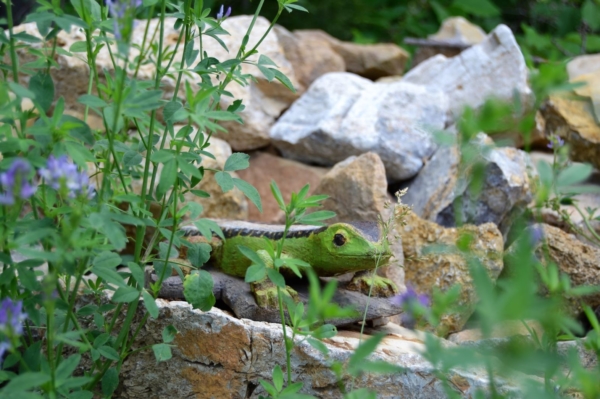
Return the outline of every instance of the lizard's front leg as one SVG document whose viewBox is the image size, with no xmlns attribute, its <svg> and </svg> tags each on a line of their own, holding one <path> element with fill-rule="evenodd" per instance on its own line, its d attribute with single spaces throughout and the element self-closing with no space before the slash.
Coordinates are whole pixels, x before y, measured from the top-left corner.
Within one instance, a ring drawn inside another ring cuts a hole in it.
<svg viewBox="0 0 600 399">
<path fill-rule="evenodd" d="M 347 286 L 347 290 L 357 291 L 367 295 L 371 292 L 371 295 L 375 297 L 390 297 L 399 293 L 397 285 L 389 279 L 377 275 L 374 270 L 368 270 L 366 271 L 357 272 Z"/>
<path fill-rule="evenodd" d="M 261 280 L 249 283 L 256 302 L 259 307 L 269 309 L 277 309 L 279 305 L 278 300 L 277 287 L 267 276 Z M 260 250 L 256 252 L 259 256 L 269 268 L 274 268 L 273 262 L 267 251 L 263 250 Z M 286 295 L 292 298 L 296 302 L 300 301 L 296 291 L 287 285 L 285 288 L 281 288 L 280 291 L 282 295 Z"/>
</svg>

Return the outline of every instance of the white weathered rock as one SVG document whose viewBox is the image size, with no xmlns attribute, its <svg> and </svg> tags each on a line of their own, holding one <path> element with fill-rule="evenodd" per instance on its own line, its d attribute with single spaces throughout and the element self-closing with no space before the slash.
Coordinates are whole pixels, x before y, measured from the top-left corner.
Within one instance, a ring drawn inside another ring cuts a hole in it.
<svg viewBox="0 0 600 399">
<path fill-rule="evenodd" d="M 482 105 L 488 97 L 493 97 L 503 100 L 512 101 L 515 91 L 521 96 L 525 104 L 531 103 L 532 93 L 527 83 L 528 73 L 524 58 L 516 41 L 510 29 L 504 25 L 499 25 L 487 37 L 483 42 L 463 51 L 460 55 L 450 58 L 440 55 L 428 59 L 407 73 L 403 80 L 407 82 L 424 85 L 441 90 L 448 96 L 451 112 L 455 118 L 459 116 L 465 106 L 476 108 Z"/>
<path fill-rule="evenodd" d="M 331 73 L 319 78 L 309 89 L 277 122 L 271 130 L 271 136 L 275 145 L 283 152 L 284 156 L 308 162 L 330 165 L 343 160 L 349 156 L 371 151 L 378 154 L 386 167 L 387 175 L 391 180 L 403 180 L 414 176 L 423 167 L 423 160 L 429 158 L 437 147 L 433 137 L 433 131 L 443 128 L 446 121 L 447 99 L 443 92 L 402 81 L 375 84 L 358 76 L 346 73 Z"/>
<path fill-rule="evenodd" d="M 150 319 L 135 342 L 144 346 L 162 342 L 161 331 L 168 325 L 173 325 L 178 331 L 172 346 L 173 358 L 157 366 L 151 350 L 136 352 L 128 357 L 121 368 L 119 389 L 115 396 L 125 399 L 147 399 L 153 397 L 187 398 L 192 397 L 215 398 L 255 398 L 266 393 L 259 383 L 260 380 L 272 381 L 272 369 L 278 365 L 286 372 L 285 353 L 281 325 L 235 318 L 216 308 L 208 312 L 194 311 L 188 303 L 157 300 L 161 314 L 157 319 Z M 366 387 L 378 393 L 378 398 L 421 398 L 434 399 L 447 397 L 441 382 L 436 375 L 433 368 L 419 353 L 425 346 L 418 341 L 395 334 L 384 339 L 371 358 L 387 361 L 405 368 L 404 373 L 390 374 L 364 374 L 353 382 L 354 389 Z M 301 393 L 314 395 L 321 398 L 337 398 L 341 396 L 335 376 L 330 367 L 332 361 L 346 363 L 359 341 L 357 333 L 349 332 L 323 342 L 330 352 L 328 359 L 308 344 L 302 337 L 298 337 L 291 354 L 292 381 L 304 383 Z M 468 371 L 452 370 L 449 377 L 455 384 L 461 397 L 472 397 L 478 389 L 485 389 L 488 383 L 485 372 L 481 370 Z M 501 393 L 511 389 L 503 383 L 497 385 Z M 343 381 L 348 387 L 351 379 L 344 375 Z"/>
<path fill-rule="evenodd" d="M 527 153 L 510 147 L 493 148 L 491 140 L 481 133 L 473 144 L 481 148 L 480 162 L 485 164 L 484 182 L 481 191 L 477 197 L 473 197 L 468 189 L 471 173 L 461 171 L 459 166 L 460 158 L 458 147 L 441 147 L 410 185 L 408 192 L 402 201 L 413 206 L 413 211 L 421 217 L 447 227 L 455 226 L 455 202 L 460 199 L 463 222 L 477 224 L 492 222 L 504 229 L 503 223 L 515 208 L 527 206 L 532 199 L 533 180 L 537 174 L 533 168 Z M 482 147 L 489 146 L 487 150 Z"/>
</svg>

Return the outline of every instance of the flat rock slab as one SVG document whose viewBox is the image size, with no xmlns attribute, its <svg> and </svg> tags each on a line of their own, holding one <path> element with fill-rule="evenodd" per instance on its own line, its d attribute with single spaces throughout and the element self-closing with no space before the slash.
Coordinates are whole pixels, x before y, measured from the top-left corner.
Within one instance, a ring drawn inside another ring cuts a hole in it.
<svg viewBox="0 0 600 399">
<path fill-rule="evenodd" d="M 214 280 L 213 292 L 216 298 L 224 302 L 238 318 L 276 323 L 280 323 L 281 318 L 278 309 L 265 309 L 258 306 L 250 290 L 250 285 L 240 278 L 234 277 L 215 270 L 209 270 Z M 367 315 L 366 320 L 371 320 L 396 315 L 403 312 L 401 307 L 392 304 L 388 298 L 370 298 L 364 294 L 337 287 L 338 288 L 331 301 L 342 307 L 350 307 L 356 309 L 356 315 L 348 318 L 326 320 L 326 322 L 337 326 L 354 323 L 363 320 L 363 312 L 367 307 Z M 168 300 L 185 300 L 183 293 L 183 283 L 178 276 L 166 278 L 159 293 L 159 297 Z M 297 281 L 288 281 L 288 284 L 298 292 L 301 302 L 308 304 L 308 288 L 305 281 L 299 280 Z M 156 275 L 151 275 L 150 282 L 156 281 Z"/>
</svg>

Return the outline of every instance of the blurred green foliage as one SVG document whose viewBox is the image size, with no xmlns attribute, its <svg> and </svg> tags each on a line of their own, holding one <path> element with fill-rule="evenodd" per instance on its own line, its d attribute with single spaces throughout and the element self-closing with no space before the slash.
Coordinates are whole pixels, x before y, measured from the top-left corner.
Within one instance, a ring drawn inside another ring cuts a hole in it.
<svg viewBox="0 0 600 399">
<path fill-rule="evenodd" d="M 394 42 L 401 45 L 405 37 L 424 37 L 437 31 L 442 21 L 450 16 L 463 16 L 488 32 L 501 23 L 508 25 L 515 33 L 526 57 L 534 56 L 548 60 L 556 60 L 585 53 L 600 52 L 600 0 L 373 0 L 300 0 L 299 3 L 310 11 L 301 18 L 283 13 L 279 23 L 289 29 L 323 29 L 337 38 L 359 42 Z M 212 7 L 215 13 L 219 5 L 231 6 L 235 15 L 251 13 L 256 2 L 248 0 L 205 0 L 205 5 Z M 263 15 L 269 19 L 277 13 L 277 1 L 265 2 Z"/>
</svg>

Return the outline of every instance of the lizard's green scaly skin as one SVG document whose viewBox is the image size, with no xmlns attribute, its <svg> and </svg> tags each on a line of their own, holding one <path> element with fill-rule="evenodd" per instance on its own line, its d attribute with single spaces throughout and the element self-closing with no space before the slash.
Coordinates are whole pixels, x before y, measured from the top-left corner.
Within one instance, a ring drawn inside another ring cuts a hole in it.
<svg viewBox="0 0 600 399">
<path fill-rule="evenodd" d="M 310 264 L 318 276 L 327 277 L 353 272 L 369 271 L 374 269 L 379 261 L 378 267 L 387 264 L 392 255 L 386 240 L 381 235 L 377 223 L 357 222 L 355 223 L 336 223 L 327 227 L 313 226 L 292 226 L 288 232 L 282 251 L 282 258 L 288 257 L 302 260 Z M 225 241 L 214 238 L 210 244 L 212 248 L 211 259 L 213 265 L 230 275 L 244 278 L 251 261 L 239 251 L 238 246 L 242 245 L 260 253 L 266 249 L 265 238 L 276 241 L 283 237 L 284 226 L 277 226 L 244 222 L 227 222 L 218 222 L 225 236 Z M 376 287 L 375 295 L 388 296 L 394 294 L 397 289 L 391 281 L 378 276 L 370 276 L 366 278 L 364 273 L 360 273 L 360 283 L 354 284 L 358 290 L 365 291 L 365 284 Z M 194 226 L 184 228 L 184 236 L 193 241 L 193 237 L 201 235 Z M 376 290 L 383 285 L 388 289 Z"/>
<path fill-rule="evenodd" d="M 392 255 L 386 241 L 381 236 L 378 226 L 374 223 L 337 223 L 327 227 L 311 226 L 293 226 L 287 235 L 282 252 L 284 256 L 300 259 L 310 264 L 317 274 L 322 277 L 339 275 L 346 273 L 374 269 L 377 261 L 377 256 L 381 253 L 380 266 L 386 264 Z M 228 274 L 244 278 L 247 269 L 252 262 L 239 251 L 238 246 L 242 245 L 256 251 L 266 248 L 264 237 L 274 240 L 280 239 L 283 234 L 283 226 L 275 226 L 245 222 L 218 222 L 227 239 L 222 243 L 211 243 L 212 248 L 211 259 L 214 265 Z M 200 233 L 194 227 L 186 229 L 185 236 L 196 236 Z"/>
</svg>

